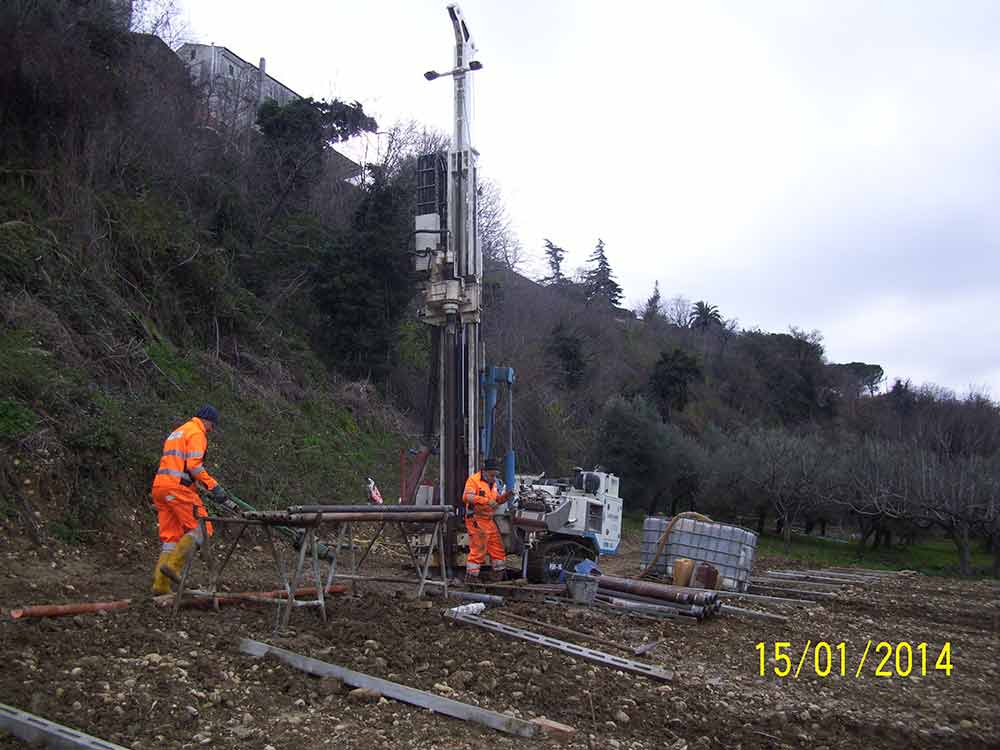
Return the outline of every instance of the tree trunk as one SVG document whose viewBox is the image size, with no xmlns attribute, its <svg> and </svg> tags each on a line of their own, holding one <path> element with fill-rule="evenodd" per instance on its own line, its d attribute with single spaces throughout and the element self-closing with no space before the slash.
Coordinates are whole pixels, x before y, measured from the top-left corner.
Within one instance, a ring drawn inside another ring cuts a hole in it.
<svg viewBox="0 0 1000 750">
<path fill-rule="evenodd" d="M 957 549 L 959 557 L 959 575 L 963 577 L 967 577 L 971 575 L 971 545 L 969 537 L 969 532 L 967 524 L 961 523 L 956 525 L 951 535 Z"/>
<path fill-rule="evenodd" d="M 765 532 L 766 519 L 767 515 L 767 511 L 766 507 L 758 508 L 758 517 L 757 532 L 759 536 L 763 536 Z"/>
<path fill-rule="evenodd" d="M 992 574 L 994 578 L 1000 578 L 1000 529 L 993 532 L 992 540 L 993 544 L 993 557 Z"/>
<path fill-rule="evenodd" d="M 826 537 L 827 533 L 827 520 L 824 518 L 820 520 L 820 533 L 822 537 Z"/>
<path fill-rule="evenodd" d="M 874 522 L 870 526 L 862 519 L 859 523 L 861 533 L 859 539 L 859 552 L 863 553 L 866 547 L 867 541 L 868 539 L 876 529 Z"/>
<path fill-rule="evenodd" d="M 652 516 L 656 514 L 659 505 L 659 501 L 662 495 L 661 491 L 652 495 L 647 511 L 647 515 Z"/>
<path fill-rule="evenodd" d="M 791 540 L 792 528 L 791 519 L 786 516 L 783 520 L 783 528 L 784 548 L 786 553 L 790 553 L 791 547 Z"/>
</svg>

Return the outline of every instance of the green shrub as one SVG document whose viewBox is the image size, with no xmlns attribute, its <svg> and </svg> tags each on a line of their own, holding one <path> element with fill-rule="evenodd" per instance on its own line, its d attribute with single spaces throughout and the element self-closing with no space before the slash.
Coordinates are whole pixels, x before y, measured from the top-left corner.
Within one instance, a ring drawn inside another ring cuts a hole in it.
<svg viewBox="0 0 1000 750">
<path fill-rule="evenodd" d="M 12 438 L 29 433 L 36 429 L 38 422 L 38 418 L 32 411 L 9 399 L 0 399 L 0 438 Z"/>
</svg>

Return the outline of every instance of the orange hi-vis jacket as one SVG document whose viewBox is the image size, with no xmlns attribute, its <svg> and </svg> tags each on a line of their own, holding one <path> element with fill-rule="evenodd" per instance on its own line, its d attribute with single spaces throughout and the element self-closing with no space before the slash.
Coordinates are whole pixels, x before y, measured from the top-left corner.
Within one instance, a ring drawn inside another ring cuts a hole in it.
<svg viewBox="0 0 1000 750">
<path fill-rule="evenodd" d="M 200 418 L 195 417 L 168 435 L 163 448 L 163 454 L 153 484 L 153 488 L 189 487 L 197 480 L 210 491 L 218 484 L 203 466 L 203 461 L 207 447 L 207 437 L 204 424 Z"/>
<path fill-rule="evenodd" d="M 496 484 L 491 485 L 482 478 L 482 472 L 478 472 L 468 477 L 462 497 L 470 514 L 479 519 L 492 519 L 495 509 L 488 504 L 492 500 L 499 503 L 499 494 Z"/>
</svg>

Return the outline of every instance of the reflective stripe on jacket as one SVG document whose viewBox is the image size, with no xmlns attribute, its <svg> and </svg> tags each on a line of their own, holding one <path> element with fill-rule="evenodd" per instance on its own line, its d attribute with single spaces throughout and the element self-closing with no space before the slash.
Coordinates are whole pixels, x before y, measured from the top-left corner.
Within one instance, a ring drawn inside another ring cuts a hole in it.
<svg viewBox="0 0 1000 750">
<path fill-rule="evenodd" d="M 475 517 L 491 519 L 494 514 L 495 508 L 489 506 L 490 499 L 499 502 L 499 491 L 496 484 L 491 485 L 482 478 L 482 473 L 478 472 L 468 477 L 463 494 L 463 500 L 469 510 L 473 512 Z"/>
<path fill-rule="evenodd" d="M 168 435 L 163 447 L 163 452 L 153 484 L 154 487 L 189 486 L 195 481 L 199 482 L 211 491 L 218 483 L 211 477 L 203 465 L 203 461 L 207 448 L 207 437 L 202 419 L 195 417 Z"/>
</svg>

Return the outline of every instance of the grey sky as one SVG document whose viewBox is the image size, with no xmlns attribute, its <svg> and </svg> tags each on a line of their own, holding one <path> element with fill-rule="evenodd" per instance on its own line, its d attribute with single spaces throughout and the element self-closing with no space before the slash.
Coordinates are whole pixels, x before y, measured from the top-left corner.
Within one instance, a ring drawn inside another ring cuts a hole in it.
<svg viewBox="0 0 1000 750">
<path fill-rule="evenodd" d="M 743 326 L 783 332 L 790 325 L 822 331 L 829 360 L 882 363 L 888 376 L 937 383 L 963 394 L 972 386 L 1000 395 L 1000 101 L 1000 2 L 853 1 L 541 2 L 466 0 L 461 5 L 480 50 L 473 141 L 482 154 L 482 171 L 499 183 L 524 246 L 538 258 L 544 236 L 568 249 L 567 269 L 581 267 L 601 236 L 630 304 L 638 306 L 658 279 L 663 294 L 706 300 Z M 191 39 L 225 45 L 252 62 L 264 55 L 270 74 L 305 95 L 359 99 L 383 126 L 411 118 L 450 132 L 451 86 L 447 81 L 424 82 L 422 71 L 449 66 L 452 38 L 444 2 L 254 2 L 230 0 L 182 0 Z"/>
</svg>

